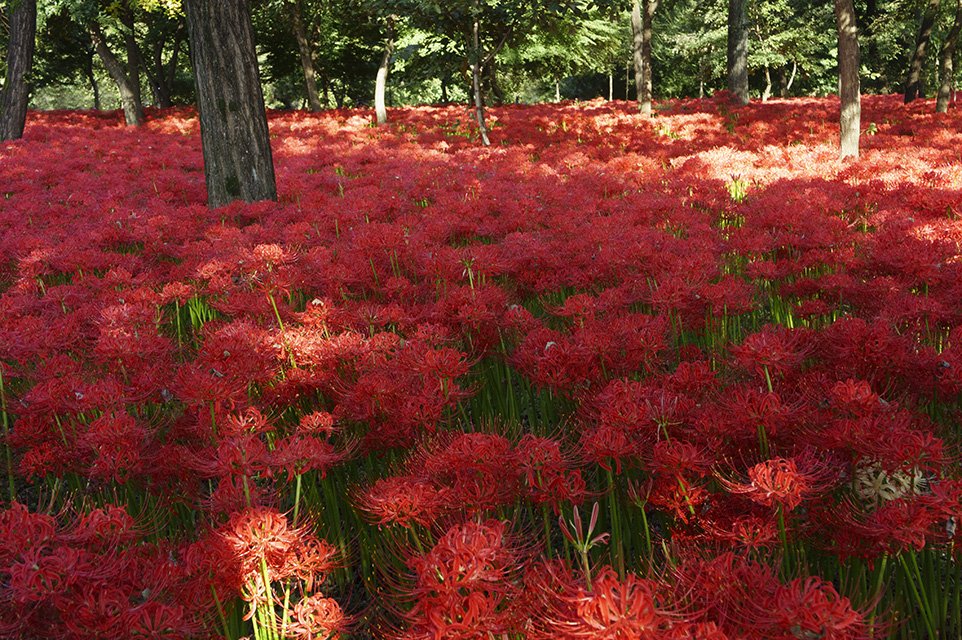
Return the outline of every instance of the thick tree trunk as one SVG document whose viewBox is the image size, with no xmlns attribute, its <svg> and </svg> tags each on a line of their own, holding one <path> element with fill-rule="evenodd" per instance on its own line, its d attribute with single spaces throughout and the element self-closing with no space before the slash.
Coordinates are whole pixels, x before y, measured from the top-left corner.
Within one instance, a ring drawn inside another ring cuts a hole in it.
<svg viewBox="0 0 962 640">
<path fill-rule="evenodd" d="M 834 4 L 838 36 L 839 80 L 839 92 L 841 105 L 840 128 L 840 157 L 859 157 L 860 110 L 860 90 L 859 67 L 860 61 L 857 26 L 853 0 L 835 0 Z"/>
<path fill-rule="evenodd" d="M 128 1 L 123 1 L 121 5 L 120 19 L 124 27 L 124 42 L 126 58 L 126 74 L 130 82 L 130 88 L 134 92 L 136 103 L 142 107 L 143 101 L 140 83 L 140 72 L 143 66 L 139 49 L 136 39 L 136 32 L 135 17 Z"/>
<path fill-rule="evenodd" d="M 0 93 L 0 140 L 10 140 L 22 138 L 25 125 L 29 93 L 28 77 L 31 71 L 35 46 L 37 11 L 36 0 L 15 0 L 12 4 L 12 12 L 9 18 L 9 35 L 4 86 Z"/>
<path fill-rule="evenodd" d="M 920 95 L 922 70 L 925 54 L 938 13 L 940 0 L 929 0 L 923 13 L 920 27 L 906 77 L 904 93 L 904 102 L 907 104 L 915 100 Z"/>
<path fill-rule="evenodd" d="M 770 69 L 767 65 L 764 68 L 764 72 L 766 83 L 766 85 L 763 91 L 761 98 L 763 102 L 767 102 L 772 94 L 772 81 Z"/>
<path fill-rule="evenodd" d="M 102 31 L 99 24 L 95 22 L 90 25 L 89 29 L 93 45 L 104 66 L 117 86 L 127 126 L 139 126 L 143 124 L 144 120 L 143 108 L 139 98 L 139 88 L 135 87 L 134 82 L 128 77 L 124 66 L 116 57 L 107 45 Z"/>
<path fill-rule="evenodd" d="M 312 49 L 305 31 L 302 0 L 294 0 L 291 7 L 294 36 L 298 46 L 300 60 L 305 81 L 305 85 L 309 107 L 312 112 L 317 112 L 321 110 L 321 106 L 317 87 L 316 70 L 314 65 Z"/>
<path fill-rule="evenodd" d="M 215 208 L 237 200 L 251 201 L 276 200 L 276 185 L 268 127 L 247 0 L 186 0 L 186 8 L 190 45 L 200 117 L 202 143 L 209 206 Z"/>
<path fill-rule="evenodd" d="M 728 90 L 743 104 L 749 104 L 748 60 L 748 27 L 747 0 L 729 0 L 727 28 L 727 62 Z"/>
<path fill-rule="evenodd" d="M 385 42 L 385 48 L 383 56 L 377 72 L 375 88 L 375 101 L 376 121 L 378 125 L 385 124 L 388 119 L 386 104 L 386 88 L 389 71 L 394 48 L 394 17 L 389 17 L 387 21 L 387 30 Z"/>
<path fill-rule="evenodd" d="M 650 115 L 652 111 L 652 53 L 651 48 L 653 19 L 658 7 L 658 0 L 636 0 L 633 5 L 632 17 L 633 37 L 633 50 L 635 66 L 635 78 L 639 111 L 645 115 Z"/>
<path fill-rule="evenodd" d="M 954 84 L 954 57 L 962 26 L 962 0 L 957 0 L 956 12 L 953 24 L 940 51 L 940 84 L 936 106 L 936 112 L 941 113 L 947 112 Z"/>
</svg>

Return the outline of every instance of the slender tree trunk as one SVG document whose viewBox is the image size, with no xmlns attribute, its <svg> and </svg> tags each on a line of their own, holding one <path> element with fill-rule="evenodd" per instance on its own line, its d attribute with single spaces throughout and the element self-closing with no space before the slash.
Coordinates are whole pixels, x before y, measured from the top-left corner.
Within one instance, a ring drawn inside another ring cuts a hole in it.
<svg viewBox="0 0 962 640">
<path fill-rule="evenodd" d="M 484 146 L 491 146 L 484 118 L 484 104 L 481 87 L 481 67 L 482 55 L 480 43 L 479 1 L 475 0 L 472 30 L 472 39 L 473 61 L 471 68 L 476 117 L 478 123 L 481 140 Z"/>
<path fill-rule="evenodd" d="M 742 104 L 749 104 L 748 59 L 748 25 L 747 0 L 729 0 L 727 28 L 727 62 L 728 88 L 731 93 Z"/>
<path fill-rule="evenodd" d="M 496 58 L 491 57 L 485 66 L 485 70 L 487 78 L 487 83 L 496 104 L 500 105 L 505 103 L 505 96 L 497 77 L 497 69 Z"/>
<path fill-rule="evenodd" d="M 85 59 L 84 73 L 90 85 L 93 96 L 93 108 L 98 111 L 101 110 L 101 105 L 99 85 L 96 78 L 93 67 L 93 52 L 88 50 L 89 52 Z"/>
<path fill-rule="evenodd" d="M 94 21 L 89 28 L 92 42 L 97 53 L 105 67 L 117 86 L 127 126 L 141 126 L 144 121 L 143 109 L 139 97 L 139 90 L 128 76 L 124 67 L 109 48 L 106 43 L 103 33 L 99 24 Z"/>
<path fill-rule="evenodd" d="M 922 70 L 925 54 L 938 13 L 940 0 L 929 0 L 923 13 L 920 28 L 910 62 L 906 77 L 904 93 L 904 102 L 907 104 L 915 100 L 920 95 Z"/>
<path fill-rule="evenodd" d="M 954 84 L 954 57 L 962 26 L 962 0 L 957 0 L 955 17 L 952 27 L 947 35 L 940 52 L 940 85 L 937 98 L 936 111 L 941 114 L 947 112 Z"/>
<path fill-rule="evenodd" d="M 781 93 L 783 97 L 788 97 L 792 87 L 797 74 L 798 67 L 797 62 L 793 60 L 792 65 L 792 71 L 788 77 L 787 82 L 783 85 Z"/>
<path fill-rule="evenodd" d="M 32 68 L 36 34 L 37 8 L 36 0 L 16 0 L 12 4 L 12 12 L 9 18 L 9 35 L 4 86 L 0 93 L 0 140 L 11 140 L 21 138 L 24 130 L 29 96 L 28 78 Z"/>
<path fill-rule="evenodd" d="M 658 7 L 658 0 L 636 0 L 633 5 L 632 17 L 633 37 L 633 48 L 635 67 L 635 77 L 638 103 L 640 112 L 645 115 L 650 115 L 652 111 L 652 53 L 651 48 L 653 19 Z"/>
<path fill-rule="evenodd" d="M 630 91 L 631 71 L 632 65 L 632 60 L 629 60 L 626 66 L 626 73 L 625 94 L 625 98 L 626 102 L 629 99 Z"/>
<path fill-rule="evenodd" d="M 172 53 L 167 62 L 166 73 L 166 83 L 172 96 L 178 65 L 178 59 L 180 55 L 180 49 L 184 41 L 186 34 L 185 25 L 180 25 L 176 31 Z"/>
<path fill-rule="evenodd" d="M 839 92 L 841 105 L 840 128 L 840 157 L 859 157 L 860 111 L 860 89 L 859 68 L 860 60 L 857 25 L 853 0 L 834 0 L 834 5 L 838 35 L 839 81 Z"/>
<path fill-rule="evenodd" d="M 767 65 L 764 68 L 764 72 L 766 83 L 765 87 L 762 94 L 762 101 L 767 102 L 772 94 L 772 81 L 770 69 Z"/>
<path fill-rule="evenodd" d="M 441 86 L 440 88 L 441 92 L 440 99 L 442 104 L 446 104 L 449 102 L 448 89 L 448 84 L 449 80 L 448 76 L 444 76 L 446 77 L 441 78 Z"/>
<path fill-rule="evenodd" d="M 556 79 L 554 84 L 555 88 L 555 96 L 554 101 L 557 103 L 561 101 L 560 80 Z"/>
<path fill-rule="evenodd" d="M 614 100 L 614 72 L 609 70 L 609 74 L 608 78 L 609 82 L 608 91 L 608 100 L 609 102 Z"/>
<path fill-rule="evenodd" d="M 632 57 L 634 69 L 634 77 L 636 92 L 636 99 L 639 105 L 639 110 L 644 111 L 643 99 L 645 79 L 643 49 L 643 29 L 641 0 L 633 0 L 631 19 L 632 33 Z"/>
<path fill-rule="evenodd" d="M 276 200 L 276 185 L 268 127 L 247 0 L 187 0 L 185 4 L 200 119 L 205 172 L 209 206 L 215 208 L 237 200 L 251 201 Z"/>
<path fill-rule="evenodd" d="M 387 20 L 387 30 L 385 44 L 385 48 L 381 63 L 377 71 L 375 91 L 375 102 L 376 120 L 379 125 L 386 123 L 388 118 L 385 95 L 387 80 L 394 48 L 394 16 L 389 16 Z"/>
<path fill-rule="evenodd" d="M 317 86 L 316 71 L 313 60 L 313 55 L 311 45 L 306 33 L 302 0 L 294 0 L 291 6 L 293 30 L 298 47 L 300 60 L 305 81 L 305 85 L 309 107 L 312 112 L 319 112 L 321 108 Z"/>
</svg>

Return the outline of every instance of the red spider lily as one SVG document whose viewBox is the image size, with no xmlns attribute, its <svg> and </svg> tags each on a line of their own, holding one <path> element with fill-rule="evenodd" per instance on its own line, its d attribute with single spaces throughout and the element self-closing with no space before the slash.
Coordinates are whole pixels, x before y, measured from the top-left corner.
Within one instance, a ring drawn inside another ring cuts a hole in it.
<svg viewBox="0 0 962 640">
<path fill-rule="evenodd" d="M 303 598 L 294 608 L 293 622 L 287 629 L 298 637 L 307 640 L 326 640 L 337 635 L 343 631 L 347 622 L 347 618 L 337 602 L 332 599 L 318 595 Z"/>
<path fill-rule="evenodd" d="M 480 523 L 472 522 L 452 527 L 429 552 L 409 560 L 416 577 L 411 593 L 415 605 L 405 616 L 410 626 L 405 637 L 466 638 L 485 638 L 492 634 L 496 635 L 518 633 L 522 630 L 523 614 L 517 607 L 522 589 L 516 578 L 523 565 L 523 560 L 513 545 L 505 522 L 490 520 Z"/>
<path fill-rule="evenodd" d="M 791 512 L 804 501 L 823 494 L 835 484 L 839 474 L 833 461 L 820 458 L 815 454 L 806 453 L 790 458 L 774 458 L 757 464 L 748 469 L 746 483 L 735 482 L 720 476 L 720 481 L 729 492 L 748 496 L 752 501 L 765 506 L 776 506 Z"/>
<path fill-rule="evenodd" d="M 588 493 L 586 483 L 579 470 L 575 469 L 573 463 L 564 456 L 559 442 L 546 438 L 542 438 L 527 434 L 518 443 L 515 448 L 519 458 L 519 467 L 523 473 L 529 499 L 535 504 L 549 504 L 557 515 L 560 510 L 560 504 L 565 501 L 576 505 L 582 503 Z"/>
<path fill-rule="evenodd" d="M 438 520 L 440 516 L 446 512 L 454 501 L 449 498 L 450 488 L 438 488 L 429 480 L 416 477 L 401 476 L 382 479 L 369 488 L 358 492 L 355 498 L 355 504 L 366 513 L 379 525 L 397 525 L 409 527 L 415 524 L 422 526 L 429 526 Z"/>
</svg>

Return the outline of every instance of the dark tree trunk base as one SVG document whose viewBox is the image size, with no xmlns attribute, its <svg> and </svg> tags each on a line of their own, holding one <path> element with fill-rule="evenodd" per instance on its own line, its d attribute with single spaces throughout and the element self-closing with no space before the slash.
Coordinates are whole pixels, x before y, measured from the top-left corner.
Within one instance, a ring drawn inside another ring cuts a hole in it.
<svg viewBox="0 0 962 640">
<path fill-rule="evenodd" d="M 7 56 L 7 66 L 4 87 L 0 92 L 0 140 L 20 139 L 24 132 L 29 95 L 28 77 L 31 71 L 35 46 L 37 11 L 36 0 L 20 0 L 14 7 L 10 20 L 10 29 Z"/>
<path fill-rule="evenodd" d="M 187 0 L 186 5 L 192 57 L 200 118 L 206 182 L 208 193 L 208 205 L 213 208 L 238 200 L 249 201 L 276 200 L 276 184 L 266 114 L 260 81 L 247 0 Z"/>
</svg>

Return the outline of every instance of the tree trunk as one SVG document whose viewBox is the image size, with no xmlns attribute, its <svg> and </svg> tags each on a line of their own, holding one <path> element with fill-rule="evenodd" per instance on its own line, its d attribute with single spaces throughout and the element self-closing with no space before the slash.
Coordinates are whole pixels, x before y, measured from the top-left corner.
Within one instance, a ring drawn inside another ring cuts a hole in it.
<svg viewBox="0 0 962 640">
<path fill-rule="evenodd" d="M 495 57 L 491 57 L 485 67 L 487 82 L 490 91 L 494 98 L 495 104 L 502 105 L 505 101 L 505 96 L 497 78 L 497 66 Z"/>
<path fill-rule="evenodd" d="M 555 79 L 555 97 L 554 101 L 557 103 L 561 101 L 560 80 Z"/>
<path fill-rule="evenodd" d="M 92 51 L 85 57 L 84 73 L 90 85 L 93 96 L 93 108 L 98 111 L 101 110 L 101 105 L 99 85 L 96 79 L 96 76 L 93 69 L 93 53 Z"/>
<path fill-rule="evenodd" d="M 792 65 L 792 70 L 786 82 L 782 88 L 782 97 L 788 97 L 792 87 L 797 74 L 798 67 L 797 62 L 793 60 Z"/>
<path fill-rule="evenodd" d="M 16 0 L 12 5 L 12 12 L 9 18 L 9 38 L 8 43 L 5 80 L 3 88 L 0 92 L 0 140 L 11 140 L 21 138 L 24 130 L 29 96 L 28 76 L 31 72 L 35 47 L 37 8 L 36 0 Z"/>
<path fill-rule="evenodd" d="M 135 17 L 128 1 L 121 3 L 120 19 L 124 27 L 124 40 L 126 59 L 126 74 L 128 78 L 137 103 L 142 110 L 143 101 L 140 83 L 140 72 L 143 66 L 139 49 L 136 39 Z"/>
<path fill-rule="evenodd" d="M 97 53 L 109 74 L 116 84 L 119 92 L 127 126 L 139 126 L 143 124 L 144 120 L 143 108 L 139 98 L 139 91 L 128 76 L 124 67 L 107 45 L 99 23 L 93 22 L 89 27 L 92 42 Z"/>
<path fill-rule="evenodd" d="M 247 0 L 186 0 L 186 8 L 190 46 L 200 118 L 204 163 L 209 207 L 215 208 L 237 200 L 251 201 L 276 200 L 276 185 L 268 127 Z"/>
<path fill-rule="evenodd" d="M 484 117 L 484 104 L 481 89 L 481 69 L 480 69 L 482 57 L 480 45 L 479 2 L 474 0 L 474 13 L 472 29 L 472 36 L 473 64 L 471 65 L 472 81 L 476 114 L 476 118 L 479 128 L 479 132 L 483 146 L 490 146 L 490 141 L 488 135 Z"/>
<path fill-rule="evenodd" d="M 922 68 L 927 47 L 938 13 L 940 0 L 929 0 L 923 13 L 919 32 L 916 40 L 916 44 L 911 58 L 905 82 L 904 101 L 907 104 L 915 100 L 920 95 Z"/>
<path fill-rule="evenodd" d="M 318 92 L 316 74 L 311 46 L 306 34 L 304 24 L 302 0 L 294 0 L 291 7 L 292 14 L 293 30 L 298 47 L 300 60 L 305 81 L 305 85 L 309 107 L 312 112 L 317 112 L 321 110 L 321 106 Z"/>
<path fill-rule="evenodd" d="M 375 91 L 375 102 L 376 120 L 378 125 L 385 124 L 388 118 L 385 95 L 386 91 L 386 85 L 390 67 L 394 46 L 394 19 L 391 15 L 387 20 L 387 31 L 384 52 L 381 63 L 377 71 Z"/>
<path fill-rule="evenodd" d="M 954 84 L 954 57 L 962 26 L 962 0 L 957 0 L 957 4 L 954 22 L 943 44 L 940 54 L 941 67 L 940 74 L 941 79 L 936 106 L 936 112 L 941 113 L 947 112 Z"/>
<path fill-rule="evenodd" d="M 633 5 L 632 17 L 635 76 L 638 103 L 640 112 L 645 115 L 650 115 L 652 111 L 652 53 L 651 49 L 652 39 L 652 27 L 653 19 L 658 7 L 658 0 L 636 0 Z"/>
<path fill-rule="evenodd" d="M 853 0 L 834 0 L 834 5 L 838 36 L 839 78 L 839 92 L 841 105 L 840 128 L 840 157 L 859 157 L 860 110 L 860 90 L 859 67 L 860 61 L 857 26 Z"/>
<path fill-rule="evenodd" d="M 748 59 L 748 27 L 747 0 L 729 0 L 727 31 L 727 64 L 728 88 L 732 95 L 742 104 L 749 104 Z"/>
<path fill-rule="evenodd" d="M 608 100 L 609 102 L 614 100 L 614 75 L 613 71 L 609 71 L 609 75 L 608 80 L 609 80 L 608 93 Z"/>
<path fill-rule="evenodd" d="M 767 64 L 764 68 L 764 72 L 766 83 L 766 85 L 763 91 L 761 98 L 763 102 L 767 102 L 772 94 L 772 80 L 770 70 Z"/>
<path fill-rule="evenodd" d="M 441 86 L 440 88 L 441 92 L 440 99 L 442 104 L 446 104 L 449 102 L 448 89 L 448 83 L 449 79 L 447 75 L 441 79 Z"/>
<path fill-rule="evenodd" d="M 633 0 L 631 19 L 632 33 L 632 57 L 634 68 L 634 77 L 636 92 L 636 100 L 639 104 L 639 110 L 644 111 L 643 99 L 645 78 L 644 71 L 643 44 L 643 25 L 641 15 L 641 0 Z"/>
</svg>

